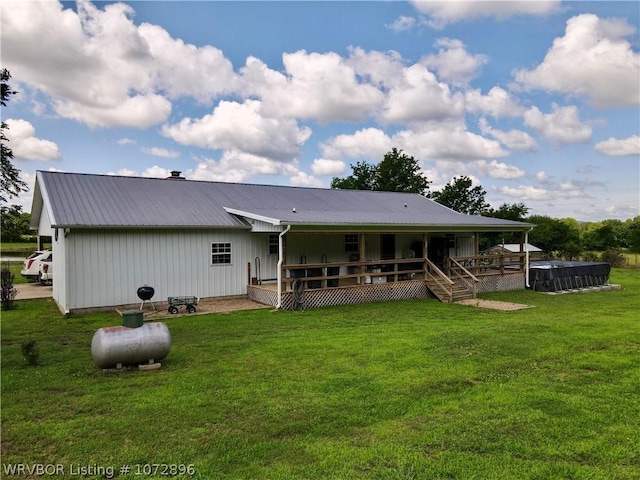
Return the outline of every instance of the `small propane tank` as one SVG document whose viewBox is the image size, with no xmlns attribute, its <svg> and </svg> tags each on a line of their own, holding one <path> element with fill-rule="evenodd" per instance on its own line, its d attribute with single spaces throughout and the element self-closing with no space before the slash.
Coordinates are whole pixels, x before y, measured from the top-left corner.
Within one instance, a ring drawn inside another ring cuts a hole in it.
<svg viewBox="0 0 640 480">
<path fill-rule="evenodd" d="M 93 360 L 98 367 L 105 368 L 115 367 L 119 365 L 134 365 L 160 361 L 168 355 L 171 344 L 171 335 L 166 324 L 159 322 L 149 322 L 137 328 L 131 328 L 124 326 L 119 326 L 100 328 L 95 332 L 92 340 L 91 349 Z"/>
</svg>

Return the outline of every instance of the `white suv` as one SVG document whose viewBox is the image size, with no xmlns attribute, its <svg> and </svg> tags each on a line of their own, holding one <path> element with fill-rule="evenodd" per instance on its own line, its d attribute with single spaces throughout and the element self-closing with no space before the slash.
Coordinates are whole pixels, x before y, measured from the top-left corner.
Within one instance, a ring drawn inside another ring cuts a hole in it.
<svg viewBox="0 0 640 480">
<path fill-rule="evenodd" d="M 48 250 L 41 251 L 36 251 L 24 260 L 24 265 L 21 271 L 21 275 L 25 278 L 31 280 L 38 280 L 40 271 L 40 263 L 43 261 L 48 261 L 52 260 L 52 252 Z"/>
</svg>

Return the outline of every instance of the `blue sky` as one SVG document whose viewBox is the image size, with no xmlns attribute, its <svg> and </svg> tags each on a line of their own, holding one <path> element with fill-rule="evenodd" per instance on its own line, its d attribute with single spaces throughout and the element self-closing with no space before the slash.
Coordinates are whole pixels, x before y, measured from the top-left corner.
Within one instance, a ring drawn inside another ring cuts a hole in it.
<svg viewBox="0 0 640 480">
<path fill-rule="evenodd" d="M 467 175 L 483 187 L 492 206 L 522 202 L 535 214 L 595 221 L 610 218 L 626 219 L 639 215 L 640 167 L 640 7 L 638 2 L 481 1 L 429 2 L 239 2 L 195 1 L 71 2 L 2 1 L 2 66 L 11 70 L 11 85 L 19 92 L 2 112 L 17 167 L 31 186 L 37 170 L 166 177 L 171 170 L 180 170 L 188 179 L 304 186 L 328 188 L 332 177 L 351 174 L 350 165 L 362 160 L 377 163 L 394 147 L 416 158 L 436 191 L 456 176 Z M 31 191 L 12 201 L 30 211 Z"/>
</svg>

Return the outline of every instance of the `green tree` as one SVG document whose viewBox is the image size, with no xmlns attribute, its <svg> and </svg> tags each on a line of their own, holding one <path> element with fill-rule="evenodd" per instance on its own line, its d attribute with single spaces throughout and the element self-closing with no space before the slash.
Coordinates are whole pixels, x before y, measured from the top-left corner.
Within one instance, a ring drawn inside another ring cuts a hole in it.
<svg viewBox="0 0 640 480">
<path fill-rule="evenodd" d="M 523 203 L 510 204 L 504 203 L 497 209 L 490 209 L 483 215 L 491 217 L 514 221 L 519 221 L 524 222 L 529 212 L 529 208 Z M 480 236 L 480 244 L 481 248 L 486 249 L 501 243 L 520 243 L 521 234 L 517 232 L 483 232 Z"/>
<path fill-rule="evenodd" d="M 391 152 L 388 152 L 378 166 L 377 171 L 377 190 L 412 193 L 417 193 L 422 195 L 426 195 L 429 188 L 430 181 L 421 173 L 421 169 L 419 163 L 414 157 L 407 155 L 401 150 L 393 148 Z"/>
<path fill-rule="evenodd" d="M 584 245 L 587 250 L 603 251 L 613 249 L 625 248 L 629 246 L 630 242 L 629 234 L 630 234 L 629 226 L 621 221 L 614 219 L 609 219 L 598 222 L 589 223 L 586 227 L 583 235 L 584 239 Z"/>
<path fill-rule="evenodd" d="M 426 196 L 431 182 L 421 173 L 419 163 L 415 158 L 404 153 L 400 150 L 394 148 L 384 156 L 383 160 L 377 165 L 372 165 L 365 162 L 359 162 L 355 165 L 351 165 L 353 174 L 344 178 L 333 177 L 330 188 L 341 189 L 371 190 L 416 193 Z"/>
<path fill-rule="evenodd" d="M 497 209 L 491 209 L 485 213 L 486 216 L 508 220 L 517 221 L 524 221 L 527 216 L 529 212 L 529 208 L 523 203 L 519 203 L 511 204 L 504 203 Z"/>
<path fill-rule="evenodd" d="M 351 165 L 353 174 L 344 178 L 333 177 L 331 184 L 331 188 L 336 189 L 365 190 L 376 190 L 377 182 L 377 171 L 376 167 L 365 162 L 357 162 L 356 165 Z"/>
<path fill-rule="evenodd" d="M 627 221 L 628 234 L 629 250 L 632 253 L 640 253 L 640 215 L 631 220 Z"/>
<path fill-rule="evenodd" d="M 482 215 L 490 211 L 490 206 L 485 200 L 486 191 L 480 186 L 472 187 L 472 180 L 467 176 L 454 177 L 441 191 L 433 192 L 430 196 L 433 200 L 454 210 L 460 213 L 472 215 Z"/>
<path fill-rule="evenodd" d="M 16 242 L 22 240 L 23 235 L 27 235 L 31 233 L 29 227 L 30 213 L 23 213 L 20 206 L 13 205 L 9 207 L 4 206 L 0 208 L 1 212 L 0 219 L 0 237 L 2 242 Z"/>
<path fill-rule="evenodd" d="M 543 250 L 547 256 L 551 257 L 555 256 L 566 259 L 575 258 L 581 251 L 579 232 L 566 222 L 546 216 L 532 216 L 527 219 L 528 222 L 537 225 L 529 235 L 530 242 Z"/>
<path fill-rule="evenodd" d="M 26 183 L 20 179 L 20 171 L 12 163 L 13 157 L 13 153 L 7 144 L 8 140 L 5 135 L 5 131 L 9 128 L 5 122 L 1 122 L 0 129 L 0 203 L 6 203 L 9 198 L 17 196 L 22 192 L 28 190 Z M 6 107 L 7 103 L 12 95 L 16 93 L 10 86 L 8 82 L 11 76 L 7 69 L 3 68 L 0 73 L 1 98 L 0 103 L 1 107 Z"/>
</svg>

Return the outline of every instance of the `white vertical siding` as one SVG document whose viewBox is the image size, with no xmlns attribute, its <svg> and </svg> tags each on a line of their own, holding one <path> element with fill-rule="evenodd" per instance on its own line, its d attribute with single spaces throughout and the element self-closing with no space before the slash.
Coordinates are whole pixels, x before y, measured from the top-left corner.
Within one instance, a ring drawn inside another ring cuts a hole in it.
<svg viewBox="0 0 640 480">
<path fill-rule="evenodd" d="M 38 236 L 53 236 L 54 234 L 48 214 L 46 208 L 43 207 L 41 213 L 39 220 L 38 229 Z"/>
<path fill-rule="evenodd" d="M 228 296 L 246 293 L 248 262 L 254 263 L 254 258 L 260 255 L 262 262 L 262 277 L 275 276 L 275 261 L 268 254 L 268 234 L 253 234 L 244 230 L 184 230 L 116 230 L 72 231 L 66 240 L 68 292 L 57 301 L 68 309 L 129 304 L 139 302 L 136 289 L 145 284 L 155 288 L 154 300 L 165 300 L 169 296 L 194 295 L 201 297 Z M 232 246 L 232 265 L 211 265 L 211 246 L 212 242 L 230 242 Z"/>
<path fill-rule="evenodd" d="M 68 312 L 67 303 L 68 279 L 66 266 L 67 260 L 66 240 L 63 229 L 59 229 L 57 239 L 54 231 L 52 231 L 53 274 L 53 280 L 52 295 L 54 299 L 64 313 Z"/>
<path fill-rule="evenodd" d="M 474 255 L 474 248 L 475 242 L 473 237 L 469 234 L 458 234 L 456 237 L 456 250 L 453 256 L 470 256 Z"/>
</svg>

